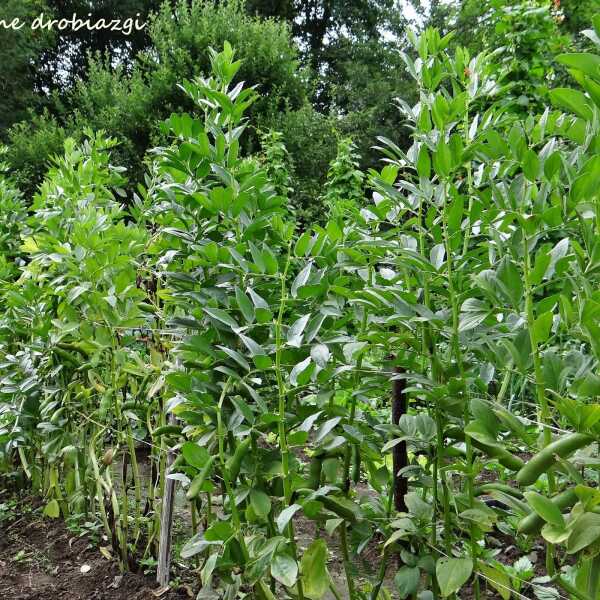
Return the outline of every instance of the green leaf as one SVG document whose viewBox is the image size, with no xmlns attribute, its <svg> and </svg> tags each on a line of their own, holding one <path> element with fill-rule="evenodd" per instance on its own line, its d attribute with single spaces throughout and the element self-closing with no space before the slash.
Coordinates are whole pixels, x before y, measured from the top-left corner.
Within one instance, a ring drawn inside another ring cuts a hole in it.
<svg viewBox="0 0 600 600">
<path fill-rule="evenodd" d="M 533 268 L 530 273 L 530 280 L 533 285 L 539 285 L 541 282 L 551 261 L 551 258 L 549 253 L 546 249 L 542 248 L 536 253 L 535 264 Z"/>
<path fill-rule="evenodd" d="M 212 574 L 216 566 L 217 561 L 219 557 L 219 553 L 212 553 L 207 559 L 201 571 L 201 581 L 203 586 L 209 586 L 211 581 Z"/>
<path fill-rule="evenodd" d="M 246 360 L 240 353 L 235 350 L 226 347 L 221 345 L 217 345 L 217 347 L 231 358 L 236 362 L 243 368 L 249 371 L 250 369 L 250 365 Z"/>
<path fill-rule="evenodd" d="M 271 322 L 273 318 L 273 315 L 270 309 L 259 307 L 255 309 L 256 317 L 258 323 L 263 324 Z"/>
<path fill-rule="evenodd" d="M 549 156 L 545 161 L 543 167 L 545 176 L 550 180 L 557 174 L 562 164 L 562 158 L 560 152 L 556 151 Z"/>
<path fill-rule="evenodd" d="M 305 385 L 310 377 L 310 376 L 314 370 L 315 365 L 312 361 L 310 356 L 305 359 L 299 363 L 294 366 L 290 374 L 290 383 L 295 386 L 298 385 Z"/>
<path fill-rule="evenodd" d="M 327 547 L 326 542 L 322 539 L 315 539 L 302 556 L 300 569 L 302 574 L 302 582 L 305 595 L 314 600 L 322 598 L 329 589 L 330 578 L 327 569 Z"/>
<path fill-rule="evenodd" d="M 494 523 L 497 521 L 497 517 L 492 511 L 488 511 L 476 508 L 472 508 L 461 512 L 459 516 L 463 519 L 470 521 L 483 531 L 492 531 Z"/>
<path fill-rule="evenodd" d="M 438 145 L 433 157 L 433 164 L 435 172 L 441 177 L 445 177 L 450 174 L 452 166 L 452 157 L 450 149 L 442 137 L 438 143 Z"/>
<path fill-rule="evenodd" d="M 266 582 L 260 579 L 257 583 L 265 600 L 277 600 L 277 597 L 273 593 Z M 215 598 L 218 596 L 214 595 L 215 596 L 208 596 L 211 598 Z"/>
<path fill-rule="evenodd" d="M 303 333 L 310 318 L 310 313 L 301 317 L 292 324 L 288 331 L 287 336 L 287 342 L 289 346 L 296 347 L 300 347 L 302 343 Z"/>
<path fill-rule="evenodd" d="M 181 549 L 180 556 L 185 559 L 189 558 L 203 551 L 208 547 L 221 545 L 221 541 L 212 541 L 204 539 L 204 533 L 200 532 L 189 539 Z"/>
<path fill-rule="evenodd" d="M 252 304 L 250 300 L 244 292 L 240 288 L 236 286 L 235 291 L 236 300 L 239 308 L 243 316 L 247 323 L 252 323 L 255 318 L 254 309 Z"/>
<path fill-rule="evenodd" d="M 283 533 L 287 526 L 290 520 L 294 515 L 301 507 L 299 504 L 292 504 L 281 511 L 281 512 L 278 516 L 276 521 L 279 533 Z"/>
<path fill-rule="evenodd" d="M 457 592 L 468 580 L 471 575 L 473 568 L 473 563 L 471 559 L 465 558 L 440 558 L 436 564 L 436 576 L 441 595 L 445 597 Z"/>
<path fill-rule="evenodd" d="M 256 355 L 253 357 L 253 361 L 257 369 L 262 370 L 267 370 L 271 368 L 273 363 L 271 357 L 267 355 Z"/>
<path fill-rule="evenodd" d="M 546 523 L 542 528 L 541 533 L 543 538 L 550 543 L 555 544 L 559 544 L 565 542 L 568 538 L 570 534 L 570 530 L 565 527 L 561 527 L 550 523 Z"/>
<path fill-rule="evenodd" d="M 535 341 L 539 344 L 543 344 L 548 340 L 551 330 L 553 322 L 553 315 L 551 311 L 548 311 L 536 318 L 533 324 L 533 332 Z"/>
<path fill-rule="evenodd" d="M 253 509 L 257 516 L 261 517 L 263 519 L 267 518 L 271 510 L 271 501 L 269 497 L 265 492 L 253 488 L 250 492 L 250 502 Z"/>
<path fill-rule="evenodd" d="M 322 423 L 315 434 L 315 443 L 319 443 L 339 424 L 343 417 L 335 417 Z"/>
<path fill-rule="evenodd" d="M 415 593 L 417 590 L 420 579 L 420 569 L 417 567 L 410 567 L 405 565 L 400 568 L 394 578 L 394 582 L 398 591 L 399 597 L 402 600 Z"/>
<path fill-rule="evenodd" d="M 225 521 L 216 521 L 204 532 L 204 536 L 205 540 L 213 542 L 214 541 L 227 541 L 234 534 L 234 530 L 232 526 L 229 522 Z"/>
<path fill-rule="evenodd" d="M 278 271 L 279 267 L 277 259 L 274 254 L 268 246 L 264 246 L 262 255 L 265 263 L 267 273 L 271 275 L 276 274 Z"/>
<path fill-rule="evenodd" d="M 417 172 L 419 176 L 424 178 L 429 179 L 431 174 L 431 162 L 427 148 L 423 143 L 420 148 L 416 166 Z"/>
<path fill-rule="evenodd" d="M 524 156 L 522 165 L 524 174 L 527 179 L 532 182 L 536 181 L 538 176 L 540 167 L 540 163 L 539 158 L 536 152 L 531 149 L 528 149 Z"/>
<path fill-rule="evenodd" d="M 567 542 L 567 554 L 573 554 L 587 547 L 591 544 L 597 541 L 600 537 L 600 514 L 587 512 L 577 518 L 572 528 L 572 530 Z"/>
<path fill-rule="evenodd" d="M 209 454 L 206 449 L 193 442 L 186 442 L 182 448 L 183 455 L 187 463 L 197 469 L 203 469 L 209 458 Z"/>
<path fill-rule="evenodd" d="M 271 574 L 278 582 L 287 587 L 292 587 L 296 582 L 298 575 L 298 566 L 295 560 L 287 554 L 276 554 L 273 558 L 271 564 Z"/>
<path fill-rule="evenodd" d="M 259 355 L 265 355 L 266 353 L 264 349 L 255 341 L 251 338 L 240 333 L 239 336 L 242 341 L 253 357 Z"/>
<path fill-rule="evenodd" d="M 317 344 L 312 346 L 311 351 L 311 357 L 314 362 L 321 368 L 325 368 L 330 358 L 330 352 L 328 347 L 324 344 Z"/>
<path fill-rule="evenodd" d="M 266 270 L 266 266 L 264 258 L 262 252 L 251 242 L 249 242 L 249 246 L 253 259 L 255 265 L 259 270 L 263 274 Z"/>
<path fill-rule="evenodd" d="M 343 237 L 343 233 L 336 222 L 332 220 L 327 223 L 326 228 L 327 234 L 331 241 L 336 242 L 340 241 Z"/>
<path fill-rule="evenodd" d="M 291 287 L 291 291 L 292 297 L 296 298 L 298 293 L 299 289 L 306 284 L 310 276 L 312 265 L 312 263 L 308 263 L 298 274 L 293 282 Z"/>
<path fill-rule="evenodd" d="M 556 61 L 570 68 L 579 70 L 593 78 L 600 81 L 600 56 L 590 53 L 564 53 L 566 54 L 561 54 L 556 57 Z"/>
<path fill-rule="evenodd" d="M 310 242 L 312 238 L 310 232 L 311 231 L 305 231 L 299 238 L 296 243 L 294 248 L 294 252 L 295 256 L 300 257 L 304 257 L 309 247 Z"/>
<path fill-rule="evenodd" d="M 228 313 L 221 309 L 215 308 L 204 308 L 204 312 L 210 317 L 228 326 L 233 329 L 239 329 L 239 324 Z"/>
<path fill-rule="evenodd" d="M 529 504 L 538 515 L 548 523 L 550 523 L 559 527 L 564 527 L 565 523 L 559 507 L 557 506 L 549 499 L 536 492 L 531 491 L 525 493 L 524 496 Z"/>
<path fill-rule="evenodd" d="M 444 244 L 440 243 L 432 247 L 430 254 L 430 258 L 431 264 L 435 267 L 436 271 L 440 269 L 444 262 L 445 256 L 445 248 Z"/>
<path fill-rule="evenodd" d="M 451 232 L 458 231 L 461 225 L 464 209 L 464 196 L 457 196 L 449 207 L 447 219 L 448 219 L 448 227 Z"/>
<path fill-rule="evenodd" d="M 571 112 L 587 121 L 592 121 L 592 112 L 589 106 L 589 100 L 583 92 L 568 88 L 556 88 L 549 91 L 550 98 L 553 104 L 557 107 Z"/>
</svg>

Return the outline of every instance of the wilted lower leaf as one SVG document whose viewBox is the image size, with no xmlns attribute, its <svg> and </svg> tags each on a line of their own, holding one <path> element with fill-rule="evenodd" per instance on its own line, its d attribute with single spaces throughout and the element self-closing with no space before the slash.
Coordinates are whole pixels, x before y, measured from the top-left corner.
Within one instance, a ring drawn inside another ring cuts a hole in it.
<svg viewBox="0 0 600 600">
<path fill-rule="evenodd" d="M 278 554 L 273 557 L 271 564 L 271 573 L 273 577 L 283 585 L 287 587 L 293 586 L 296 582 L 298 574 L 298 566 L 295 560 L 287 554 Z"/>
<path fill-rule="evenodd" d="M 306 596 L 314 600 L 318 600 L 323 597 L 328 590 L 330 579 L 327 569 L 327 547 L 326 542 L 322 539 L 317 539 L 312 542 L 302 557 L 301 562 L 301 568 L 303 588 Z"/>
<path fill-rule="evenodd" d="M 487 579 L 488 583 L 497 590 L 497 591 L 504 600 L 510 600 L 511 596 L 511 580 L 507 573 L 498 569 L 499 568 L 492 567 L 483 563 L 478 564 L 478 568 Z"/>
<path fill-rule="evenodd" d="M 58 518 L 60 515 L 60 508 L 58 503 L 56 499 L 51 499 L 47 504 L 43 512 L 45 516 L 52 518 Z"/>
</svg>

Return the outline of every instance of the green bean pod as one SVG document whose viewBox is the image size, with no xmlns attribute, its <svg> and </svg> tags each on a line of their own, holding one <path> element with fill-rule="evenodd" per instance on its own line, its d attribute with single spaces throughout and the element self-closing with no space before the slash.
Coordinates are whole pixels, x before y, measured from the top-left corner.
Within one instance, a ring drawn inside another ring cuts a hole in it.
<svg viewBox="0 0 600 600">
<path fill-rule="evenodd" d="M 322 457 L 317 456 L 313 456 L 310 463 L 308 485 L 312 490 L 317 490 L 320 486 L 322 466 Z"/>
<path fill-rule="evenodd" d="M 334 496 L 321 496 L 317 499 L 324 504 L 326 509 L 332 512 L 347 521 L 354 523 L 357 521 L 357 514 L 351 507 L 344 503 L 344 501 L 350 502 L 343 498 L 338 498 Z"/>
<path fill-rule="evenodd" d="M 143 407 L 135 400 L 130 400 L 126 402 L 124 402 L 121 406 L 121 411 L 140 409 Z"/>
<path fill-rule="evenodd" d="M 157 428 L 153 431 L 152 435 L 155 437 L 160 437 L 166 435 L 179 435 L 183 432 L 183 428 L 181 426 L 173 425 L 166 425 Z"/>
<path fill-rule="evenodd" d="M 90 352 L 86 349 L 79 343 L 73 342 L 72 343 L 66 342 L 58 342 L 57 347 L 65 351 L 73 352 L 71 351 L 77 352 L 87 359 L 90 355 Z"/>
<path fill-rule="evenodd" d="M 523 496 L 522 492 L 506 484 L 495 482 L 491 482 L 493 483 L 488 483 L 477 486 L 474 490 L 475 496 L 479 496 L 494 491 L 499 491 L 514 497 L 517 498 L 522 498 Z"/>
<path fill-rule="evenodd" d="M 231 483 L 235 482 L 239 474 L 243 458 L 250 446 L 252 438 L 248 436 L 237 446 L 233 455 L 226 461 L 226 467 L 229 477 Z"/>
<path fill-rule="evenodd" d="M 53 424 L 57 424 L 61 417 L 65 414 L 66 410 L 66 406 L 61 406 L 53 413 L 50 419 L 50 423 Z"/>
<path fill-rule="evenodd" d="M 521 468 L 517 474 L 516 479 L 520 486 L 525 486 L 534 484 L 541 475 L 553 466 L 556 462 L 556 457 L 565 458 L 577 450 L 588 445 L 593 442 L 593 438 L 589 435 L 578 433 L 572 433 L 558 439 L 546 446 L 536 454 Z"/>
<path fill-rule="evenodd" d="M 157 311 L 156 310 L 155 306 L 149 303 L 145 302 L 139 302 L 138 305 L 141 311 L 146 313 L 153 314 Z"/>
<path fill-rule="evenodd" d="M 481 441 L 471 437 L 471 442 L 473 446 L 488 456 L 497 459 L 500 464 L 513 471 L 519 471 L 524 465 L 522 460 L 505 449 L 492 444 L 487 444 Z M 460 430 L 458 427 L 453 427 L 446 432 L 447 437 L 461 441 L 464 441 L 465 437 L 464 431 Z"/>
<path fill-rule="evenodd" d="M 192 500 L 197 497 L 200 492 L 203 485 L 212 467 L 215 457 L 211 455 L 197 476 L 192 481 L 186 495 L 187 500 Z"/>
</svg>

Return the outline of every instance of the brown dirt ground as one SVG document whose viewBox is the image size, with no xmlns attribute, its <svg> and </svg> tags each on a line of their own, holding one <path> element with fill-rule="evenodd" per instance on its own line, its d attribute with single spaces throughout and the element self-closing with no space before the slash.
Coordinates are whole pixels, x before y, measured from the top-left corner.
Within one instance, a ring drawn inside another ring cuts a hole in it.
<svg viewBox="0 0 600 600">
<path fill-rule="evenodd" d="M 38 500 L 24 497 L 13 511 L 11 520 L 0 521 L 0 600 L 156 600 L 181 600 L 195 597 L 188 586 L 159 594 L 153 577 L 138 573 L 120 574 L 116 562 L 107 560 L 89 538 L 72 534 L 61 519 L 54 520 L 43 517 Z M 355 565 L 358 584 L 364 578 L 374 576 L 379 565 L 380 553 L 377 540 L 372 540 Z M 337 537 L 332 538 L 321 532 L 327 540 L 331 553 L 328 567 L 334 584 L 343 599 L 347 597 Z M 511 565 L 523 552 L 514 546 L 511 538 L 496 530 L 488 535 L 488 545 L 502 550 L 496 559 Z M 315 536 L 315 524 L 302 517 L 294 519 L 301 553 Z M 544 550 L 540 540 L 536 540 L 531 555 L 537 576 L 543 574 Z M 393 559 L 389 564 L 384 583 L 394 593 L 393 578 L 399 565 Z M 499 600 L 500 596 L 483 582 L 482 597 L 491 600 Z M 472 586 L 467 586 L 461 590 L 460 600 L 469 600 L 473 598 Z M 479 481 L 494 481 L 496 473 L 484 473 L 479 476 Z M 534 597 L 528 585 L 521 590 L 522 597 Z M 91 568 L 85 573 L 80 572 L 83 564 Z M 0 491 L 0 504 L 8 498 Z M 180 514 L 182 522 L 188 521 L 186 514 Z M 333 596 L 328 595 L 325 600 L 333 600 Z"/>
<path fill-rule="evenodd" d="M 40 510 L 18 515 L 18 508 L 14 519 L 0 522 L 0 599 L 8 600 L 155 600 L 159 597 L 163 600 L 177 600 L 190 597 L 183 592 L 171 590 L 159 596 L 155 595 L 157 585 L 152 577 L 134 573 L 120 574 L 116 562 L 107 560 L 86 537 L 74 537 L 68 530 L 62 520 L 43 519 Z M 83 565 L 87 565 L 91 568 L 85 573 L 80 572 Z"/>
</svg>

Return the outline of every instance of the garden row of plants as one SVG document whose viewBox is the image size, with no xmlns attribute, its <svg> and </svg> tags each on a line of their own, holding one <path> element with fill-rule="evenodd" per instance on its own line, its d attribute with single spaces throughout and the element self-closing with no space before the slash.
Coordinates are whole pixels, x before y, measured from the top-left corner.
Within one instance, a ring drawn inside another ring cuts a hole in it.
<svg viewBox="0 0 600 600">
<path fill-rule="evenodd" d="M 575 86 L 551 91 L 553 106 L 523 121 L 504 99 L 508 89 L 488 52 L 471 58 L 466 50 L 446 51 L 451 37 L 430 29 L 411 39 L 416 56 L 403 58 L 420 91 L 416 106 L 399 101 L 402 118 L 412 129 L 412 144 L 406 153 L 384 137 L 379 140 L 385 167 L 365 174 L 357 170 L 351 142 L 343 141 L 323 194 L 328 224 L 300 231 L 288 209 L 285 142 L 275 132 L 265 136 L 262 156 L 242 156 L 240 141 L 248 124 L 243 115 L 258 95 L 235 78 L 239 65 L 230 46 L 212 54 L 212 76 L 181 84 L 200 115 L 174 114 L 164 125 L 173 142 L 149 153 L 146 178 L 133 199 L 124 197 L 124 173 L 109 162 L 114 141 L 91 131 L 82 146 L 68 141 L 31 203 L 22 198 L 6 175 L 0 185 L 1 304 L 0 335 L 0 472 L 11 487 L 28 487 L 45 499 L 46 516 L 101 522 L 109 547 L 103 550 L 126 570 L 157 555 L 163 490 L 169 477 L 185 487 L 193 535 L 180 551 L 203 586 L 199 597 L 317 598 L 399 598 L 482 597 L 491 589 L 502 597 L 600 599 L 599 393 L 600 320 L 600 54 L 582 53 L 557 56 L 575 78 Z M 535 578 L 530 561 L 509 566 L 488 539 L 493 532 L 524 549 L 541 535 L 545 544 L 545 576 Z M 347 589 L 340 589 L 326 570 L 331 551 L 341 555 Z M 379 555 L 374 573 L 358 572 L 358 557 L 368 549 Z M 313 522 L 314 538 L 302 549 L 295 530 L 300 522 Z M 600 46 L 600 16 L 586 35 Z"/>
</svg>

